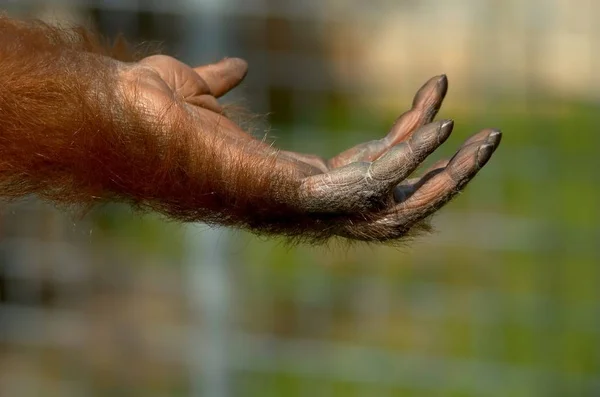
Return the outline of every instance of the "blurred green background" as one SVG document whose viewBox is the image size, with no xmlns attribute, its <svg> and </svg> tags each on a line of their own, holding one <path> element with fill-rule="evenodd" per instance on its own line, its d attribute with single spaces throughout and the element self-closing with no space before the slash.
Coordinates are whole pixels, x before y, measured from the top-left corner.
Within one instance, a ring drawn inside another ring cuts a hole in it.
<svg viewBox="0 0 600 397">
<path fill-rule="evenodd" d="M 502 146 L 467 190 L 434 218 L 436 232 L 395 249 L 373 245 L 289 246 L 277 239 L 261 239 L 242 232 L 173 223 L 153 215 L 142 217 L 119 205 L 104 206 L 84 216 L 62 213 L 33 199 L 2 208 L 0 250 L 0 396 L 8 396 L 524 396 L 600 396 L 600 233 L 599 114 L 600 82 L 600 4 L 590 0 L 405 0 L 343 1 L 233 0 L 109 1 L 2 1 L 9 14 L 92 25 L 111 38 L 121 31 L 134 42 L 161 41 L 166 52 L 194 65 L 228 56 L 241 56 L 249 60 L 250 72 L 245 83 L 226 100 L 265 116 L 244 124 L 260 137 L 267 131 L 280 148 L 331 155 L 354 144 L 384 135 L 397 115 L 408 108 L 414 91 L 433 74 L 448 73 L 451 88 L 440 116 L 457 121 L 453 135 L 428 163 L 451 154 L 469 135 L 487 126 L 504 130 Z"/>
</svg>

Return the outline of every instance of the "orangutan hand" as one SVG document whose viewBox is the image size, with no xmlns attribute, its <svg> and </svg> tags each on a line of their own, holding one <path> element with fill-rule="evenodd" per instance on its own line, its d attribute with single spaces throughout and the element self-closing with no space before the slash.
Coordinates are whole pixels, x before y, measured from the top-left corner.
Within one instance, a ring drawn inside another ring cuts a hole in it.
<svg viewBox="0 0 600 397">
<path fill-rule="evenodd" d="M 382 138 L 357 145 L 328 160 L 316 156 L 284 151 L 276 151 L 268 144 L 250 146 L 254 156 L 274 159 L 265 170 L 257 170 L 256 175 L 267 175 L 284 169 L 292 177 L 288 184 L 274 193 L 290 210 L 289 214 L 277 212 L 280 217 L 288 217 L 309 229 L 322 228 L 316 234 L 326 233 L 359 240 L 382 241 L 398 239 L 453 198 L 476 174 L 487 162 L 500 143 L 501 133 L 494 129 L 486 129 L 468 139 L 451 159 L 439 161 L 419 178 L 407 179 L 436 148 L 446 141 L 453 128 L 453 120 L 433 121 L 443 101 L 448 85 L 446 75 L 433 77 L 420 88 L 415 97 L 411 108 L 399 117 L 387 135 Z M 148 74 L 137 80 L 147 101 L 161 109 L 175 99 L 181 103 L 201 127 L 202 134 L 219 134 L 225 141 L 225 149 L 229 152 L 248 150 L 247 142 L 256 140 L 223 115 L 223 109 L 216 99 L 238 85 L 246 75 L 247 65 L 245 61 L 233 58 L 193 69 L 171 57 L 154 55 L 141 61 L 135 71 L 135 76 L 142 76 L 139 66 Z"/>
</svg>

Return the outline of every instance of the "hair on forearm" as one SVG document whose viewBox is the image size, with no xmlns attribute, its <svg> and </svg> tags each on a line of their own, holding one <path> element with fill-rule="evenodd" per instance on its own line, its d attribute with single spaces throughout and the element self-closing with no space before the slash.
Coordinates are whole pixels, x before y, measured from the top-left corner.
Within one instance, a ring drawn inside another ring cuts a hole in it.
<svg viewBox="0 0 600 397">
<path fill-rule="evenodd" d="M 189 130 L 195 121 L 184 116 L 167 127 L 178 134 L 165 134 L 166 122 L 159 117 L 148 119 L 134 99 L 124 100 L 117 85 L 115 59 L 132 60 L 138 57 L 122 39 L 111 45 L 94 33 L 80 27 L 67 28 L 48 25 L 40 21 L 19 21 L 0 16 L 0 126 L 0 198 L 12 199 L 31 194 L 64 206 L 88 206 L 109 201 L 127 202 L 137 208 L 157 211 L 173 219 L 239 226 L 263 233 L 317 238 L 331 234 L 284 203 L 293 202 L 296 185 L 291 170 L 275 168 L 276 150 L 271 157 L 259 154 L 266 144 L 254 139 L 244 142 L 242 150 L 235 150 L 227 138 L 217 134 L 197 134 Z M 172 106 L 183 106 L 175 101 Z"/>
</svg>

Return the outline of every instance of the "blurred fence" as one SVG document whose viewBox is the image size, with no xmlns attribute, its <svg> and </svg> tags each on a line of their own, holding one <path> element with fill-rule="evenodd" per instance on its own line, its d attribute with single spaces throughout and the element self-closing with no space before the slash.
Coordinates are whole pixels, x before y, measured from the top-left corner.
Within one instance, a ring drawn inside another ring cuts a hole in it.
<svg viewBox="0 0 600 397">
<path fill-rule="evenodd" d="M 9 13 L 92 24 L 109 36 L 121 31 L 134 40 L 164 40 L 165 51 L 193 64 L 211 61 L 227 55 L 248 58 L 252 71 L 232 102 L 248 103 L 252 110 L 270 115 L 278 146 L 327 155 L 384 133 L 396 113 L 410 105 L 410 96 L 426 78 L 441 71 L 449 73 L 451 88 L 444 116 L 456 118 L 458 129 L 442 154 L 450 154 L 471 131 L 494 124 L 505 129 L 505 141 L 493 161 L 470 188 L 436 218 L 437 233 L 401 250 L 380 247 L 288 248 L 278 240 L 263 241 L 236 231 L 208 230 L 200 225 L 181 227 L 150 216 L 141 219 L 119 206 L 108 206 L 79 219 L 32 200 L 3 208 L 0 232 L 0 396 L 188 395 L 214 397 L 235 396 L 592 396 L 600 395 L 600 261 L 598 123 L 600 29 L 595 24 L 600 8 L 593 0 L 463 1 L 280 1 L 274 0 L 2 1 Z"/>
</svg>

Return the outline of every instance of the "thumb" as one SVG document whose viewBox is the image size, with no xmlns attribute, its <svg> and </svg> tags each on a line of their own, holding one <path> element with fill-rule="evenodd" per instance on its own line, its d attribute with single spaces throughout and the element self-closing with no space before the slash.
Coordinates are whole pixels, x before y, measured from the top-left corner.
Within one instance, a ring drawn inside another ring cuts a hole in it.
<svg viewBox="0 0 600 397">
<path fill-rule="evenodd" d="M 212 95 L 216 97 L 220 97 L 240 84 L 247 74 L 248 68 L 247 62 L 239 58 L 226 58 L 216 63 L 205 65 L 194 68 L 194 70 L 206 83 L 208 85 Z"/>
</svg>

